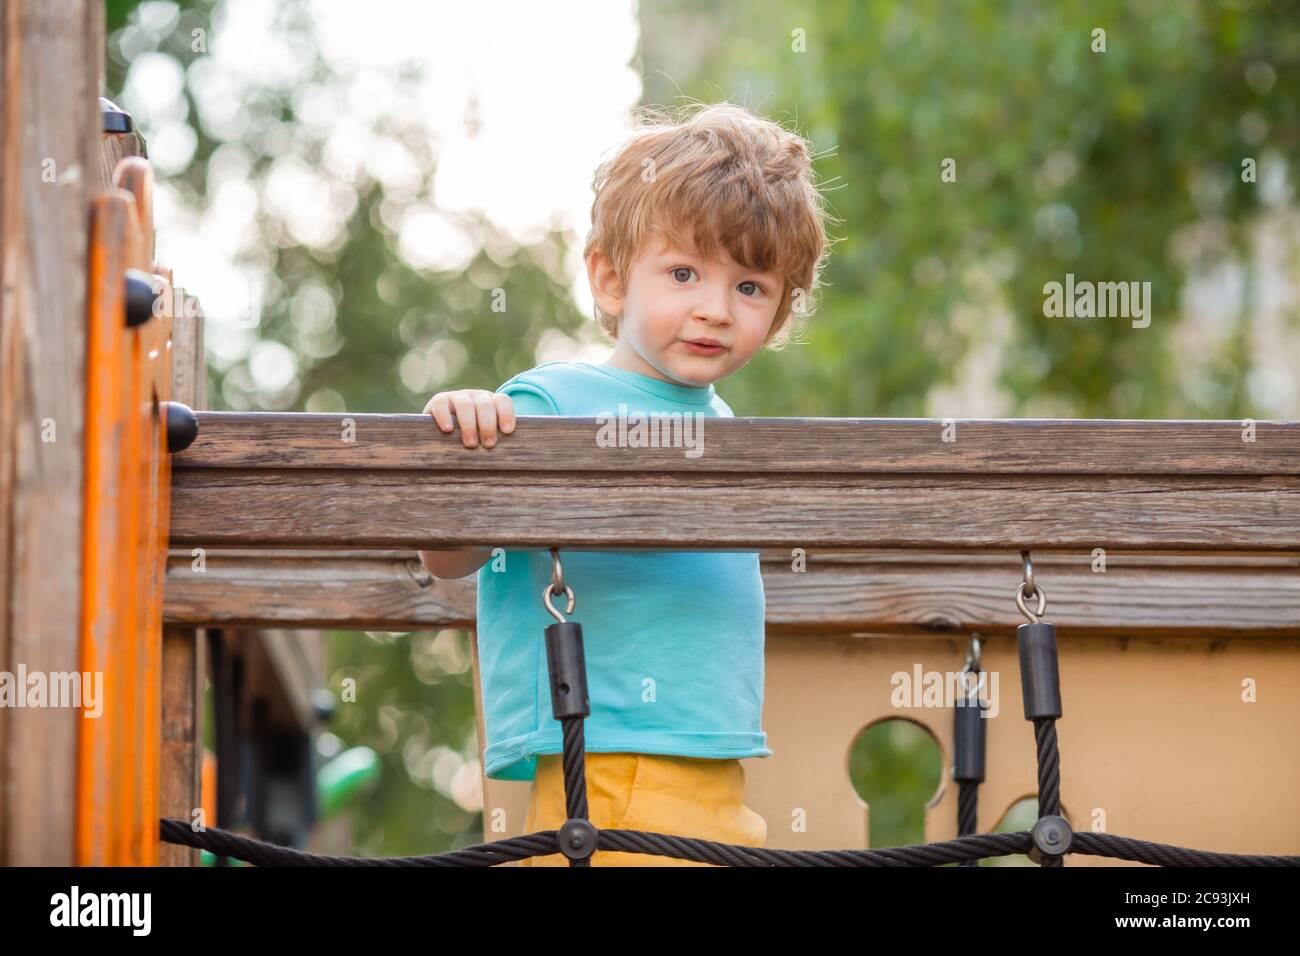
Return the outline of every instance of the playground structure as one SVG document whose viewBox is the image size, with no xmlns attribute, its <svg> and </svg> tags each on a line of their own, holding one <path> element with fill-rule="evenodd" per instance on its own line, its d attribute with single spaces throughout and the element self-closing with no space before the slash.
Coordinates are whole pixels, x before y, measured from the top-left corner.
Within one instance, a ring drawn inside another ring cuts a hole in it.
<svg viewBox="0 0 1300 956">
<path fill-rule="evenodd" d="M 239 755 L 272 737 L 301 744 L 314 730 L 309 691 L 323 674 L 303 629 L 473 627 L 473 581 L 433 581 L 414 549 L 492 544 L 507 549 L 761 549 L 769 619 L 764 724 L 774 757 L 747 762 L 747 803 L 769 820 L 769 848 L 797 850 L 867 847 L 868 815 L 847 778 L 847 751 L 863 727 L 900 716 L 926 726 L 951 764 L 952 709 L 896 706 L 891 674 L 959 671 L 973 631 L 981 634 L 983 668 L 1004 674 L 1002 708 L 1018 709 L 1014 636 L 1022 551 L 1029 551 L 1060 635 L 1062 810 L 1073 826 L 1230 853 L 1300 854 L 1300 823 L 1293 814 L 1300 762 L 1300 422 L 710 419 L 704 456 L 687 459 L 678 448 L 598 448 L 592 419 L 526 419 L 499 448 L 467 450 L 420 415 L 205 412 L 202 315 L 152 257 L 152 172 L 115 111 L 97 108 L 103 32 L 99 5 L 84 3 L 82 20 L 21 3 L 5 9 L 4 69 L 19 80 L 4 100 L 0 430 L 0 672 L 104 673 L 103 718 L 55 707 L 0 710 L 0 863 L 194 865 L 197 852 L 159 843 L 158 817 L 190 821 L 202 805 L 202 687 L 209 669 L 218 701 L 215 826 L 268 821 L 237 807 L 236 765 L 292 779 L 302 765 Z M 1034 753 L 1017 713 L 990 720 L 977 832 L 988 833 L 1015 802 L 1036 792 Z M 520 835 L 528 784 L 484 780 L 485 841 Z M 928 842 L 955 837 L 958 788 L 946 779 L 925 814 Z M 456 485 L 456 509 L 441 506 L 439 490 Z"/>
</svg>

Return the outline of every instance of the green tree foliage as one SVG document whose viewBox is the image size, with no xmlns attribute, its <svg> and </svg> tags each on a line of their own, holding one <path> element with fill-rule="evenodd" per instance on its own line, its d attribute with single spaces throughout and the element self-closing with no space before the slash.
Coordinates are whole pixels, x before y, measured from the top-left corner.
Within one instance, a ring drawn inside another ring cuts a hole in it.
<svg viewBox="0 0 1300 956">
<path fill-rule="evenodd" d="M 1169 342 L 1181 320 L 1180 293 L 1186 278 L 1220 261 L 1250 261 L 1247 226 L 1266 204 L 1263 184 L 1242 182 L 1242 159 L 1251 158 L 1292 180 L 1300 133 L 1300 19 L 1292 6 L 1266 3 L 1155 4 L 1110 0 L 1080 4 L 820 0 L 705 4 L 670 0 L 643 5 L 642 65 L 649 102 L 731 99 L 797 126 L 824 155 L 816 165 L 841 224 L 823 307 L 809 323 L 807 346 L 761 356 L 727 388 L 733 407 L 755 414 L 924 416 L 929 390 L 950 380 L 968 352 L 991 335 L 986 308 L 1003 303 L 1013 319 L 998 356 L 1000 384 L 1015 399 L 1010 414 L 1056 413 L 1079 417 L 1240 417 L 1255 413 L 1246 391 L 1250 294 L 1221 355 L 1201 356 L 1214 387 L 1188 395 Z M 1043 286 L 1068 274 L 1095 281 L 1151 281 L 1153 320 L 1142 330 L 1116 319 L 1071 320 L 1045 317 Z M 1217 241 L 1195 249 L 1189 231 L 1207 223 L 1223 229 Z M 955 160 L 956 182 L 941 180 L 942 163 Z"/>
</svg>

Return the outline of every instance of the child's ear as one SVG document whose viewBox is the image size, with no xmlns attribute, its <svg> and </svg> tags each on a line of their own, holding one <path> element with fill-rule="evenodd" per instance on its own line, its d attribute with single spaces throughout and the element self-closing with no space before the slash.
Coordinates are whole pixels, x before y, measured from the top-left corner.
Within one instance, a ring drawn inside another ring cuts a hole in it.
<svg viewBox="0 0 1300 956">
<path fill-rule="evenodd" d="M 594 300 L 603 313 L 616 318 L 622 315 L 625 291 L 619 279 L 617 272 L 608 258 L 600 249 L 592 249 L 587 258 L 587 266 L 590 284 Z"/>
</svg>

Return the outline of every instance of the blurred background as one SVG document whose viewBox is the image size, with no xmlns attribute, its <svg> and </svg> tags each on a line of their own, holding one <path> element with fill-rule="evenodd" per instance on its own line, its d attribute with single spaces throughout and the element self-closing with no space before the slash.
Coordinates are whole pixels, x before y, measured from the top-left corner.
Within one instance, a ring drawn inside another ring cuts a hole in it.
<svg viewBox="0 0 1300 956">
<path fill-rule="evenodd" d="M 1300 419 L 1300 224 L 1295 185 L 1300 144 L 1300 8 L 1272 2 L 1081 3 L 782 0 L 508 3 L 108 0 L 107 96 L 134 116 L 156 170 L 157 257 L 204 306 L 210 406 L 229 410 L 419 412 L 433 392 L 448 387 L 489 388 L 545 360 L 602 361 L 612 348 L 596 328 L 582 260 L 595 166 L 630 128 L 635 105 L 728 100 L 754 109 L 808 137 L 836 224 L 821 306 L 788 349 L 762 354 L 718 389 L 739 416 L 844 416 Z M 324 759 L 359 745 L 377 752 L 380 782 L 348 806 L 355 854 L 429 854 L 481 840 L 481 791 L 467 633 L 331 632 L 326 686 L 354 678 L 362 706 L 341 704 L 319 746 Z M 872 808 L 872 846 L 920 842 L 922 813 L 944 772 L 933 740 L 915 725 L 900 720 L 874 727 L 855 744 L 848 772 Z M 1150 322 L 1045 317 L 1044 283 L 1076 279 L 1150 282 Z M 504 290 L 506 310 L 492 310 L 494 290 Z M 939 174 L 954 159 L 955 182 Z"/>
</svg>

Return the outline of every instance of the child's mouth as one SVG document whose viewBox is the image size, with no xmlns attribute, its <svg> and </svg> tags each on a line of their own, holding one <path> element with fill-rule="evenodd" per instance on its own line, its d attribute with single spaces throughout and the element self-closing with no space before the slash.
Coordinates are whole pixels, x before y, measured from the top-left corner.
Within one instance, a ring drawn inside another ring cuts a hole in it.
<svg viewBox="0 0 1300 956">
<path fill-rule="evenodd" d="M 714 356 L 726 351 L 725 347 L 718 345 L 706 345 L 691 341 L 683 342 L 687 348 L 695 354 L 709 356 Z"/>
</svg>

